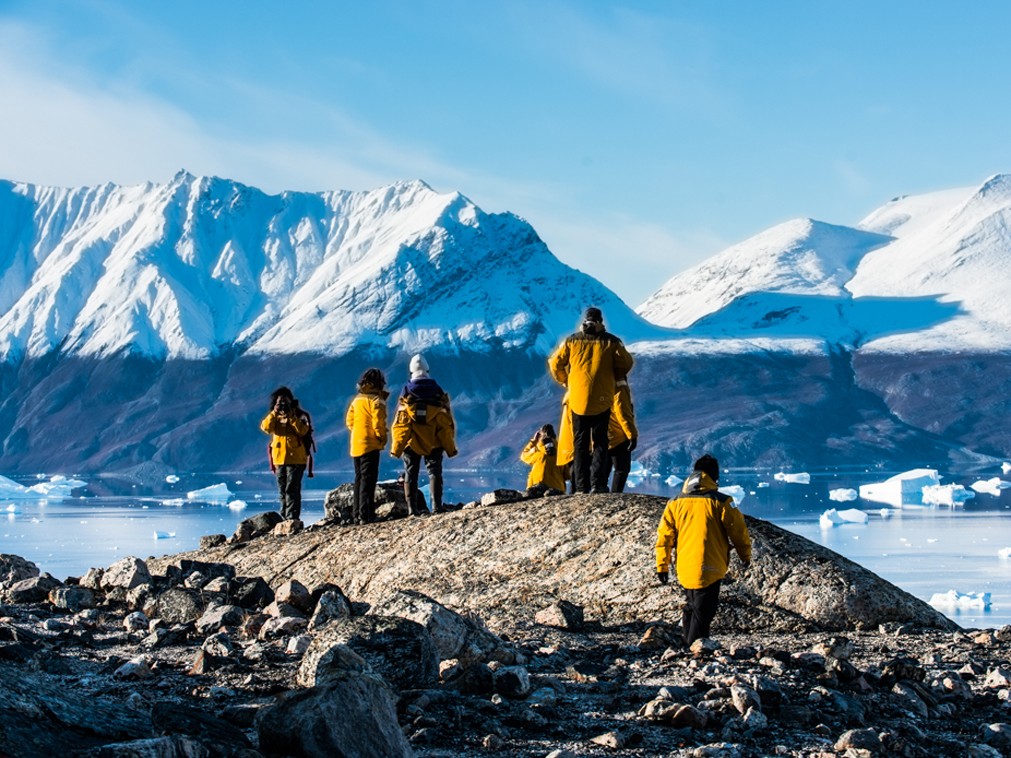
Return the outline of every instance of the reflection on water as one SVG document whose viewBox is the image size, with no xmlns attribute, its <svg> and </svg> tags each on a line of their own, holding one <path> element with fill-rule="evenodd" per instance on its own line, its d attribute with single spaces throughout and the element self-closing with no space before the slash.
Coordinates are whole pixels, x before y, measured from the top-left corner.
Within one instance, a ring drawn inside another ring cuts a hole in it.
<svg viewBox="0 0 1011 758">
<path fill-rule="evenodd" d="M 998 557 L 998 551 L 1011 545 L 1011 492 L 1002 489 L 994 495 L 981 493 L 961 507 L 892 509 L 883 517 L 881 504 L 858 499 L 846 505 L 868 512 L 867 524 L 846 523 L 825 530 L 818 524 L 821 513 L 834 506 L 829 491 L 886 479 L 889 473 L 870 475 L 864 472 L 812 472 L 811 484 L 792 484 L 774 480 L 774 472 L 736 471 L 723 474 L 723 486 L 739 486 L 745 495 L 739 505 L 746 514 L 772 522 L 842 554 L 924 600 L 947 591 L 991 593 L 992 605 L 988 610 L 944 610 L 962 626 L 992 627 L 1011 623 L 1011 561 Z M 22 555 L 59 578 L 83 574 L 90 566 L 105 566 L 131 554 L 143 558 L 194 549 L 204 534 L 231 534 L 241 519 L 277 507 L 273 480 L 269 475 L 245 474 L 213 477 L 184 475 L 179 482 L 139 486 L 81 476 L 90 483 L 85 496 L 59 501 L 20 501 L 7 513 L 8 503 L 0 503 L 0 552 Z M 524 472 L 502 473 L 445 472 L 446 502 L 467 502 L 495 488 L 521 488 L 526 484 Z M 308 524 L 322 518 L 326 491 L 347 480 L 347 476 L 322 473 L 304 482 L 302 519 Z M 242 510 L 185 499 L 188 491 L 223 482 L 246 507 Z M 627 491 L 666 496 L 678 492 L 660 477 L 644 477 Z M 976 478 L 944 477 L 942 481 L 970 485 Z M 156 540 L 155 533 L 176 535 Z M 382 473 L 392 478 L 393 470 Z"/>
</svg>

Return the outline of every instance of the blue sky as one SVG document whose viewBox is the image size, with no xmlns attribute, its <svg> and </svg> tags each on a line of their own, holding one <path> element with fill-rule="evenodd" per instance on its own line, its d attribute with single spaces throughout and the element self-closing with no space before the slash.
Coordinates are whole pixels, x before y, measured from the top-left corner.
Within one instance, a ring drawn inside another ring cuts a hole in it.
<svg viewBox="0 0 1011 758">
<path fill-rule="evenodd" d="M 776 223 L 801 216 L 850 225 L 895 195 L 973 185 L 1011 168 L 1009 4 L 894 2 L 497 2 L 190 2 L 65 2 L 0 0 L 0 178 L 56 185 L 165 182 L 179 169 L 228 177 L 269 190 L 369 189 L 400 179 L 422 178 L 439 191 L 460 190 L 488 212 L 511 211 L 529 220 L 560 259 L 599 278 L 635 307 L 673 274 Z"/>
</svg>

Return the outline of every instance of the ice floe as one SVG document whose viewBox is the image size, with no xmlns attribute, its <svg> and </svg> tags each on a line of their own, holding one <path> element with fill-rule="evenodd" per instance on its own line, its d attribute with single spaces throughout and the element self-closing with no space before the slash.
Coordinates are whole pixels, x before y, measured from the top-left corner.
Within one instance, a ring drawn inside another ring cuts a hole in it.
<svg viewBox="0 0 1011 758">
<path fill-rule="evenodd" d="M 929 604 L 935 607 L 949 609 L 985 609 L 991 605 L 991 596 L 990 592 L 962 593 L 951 589 L 946 593 L 936 593 L 931 597 Z"/>
<path fill-rule="evenodd" d="M 730 495 L 734 499 L 735 503 L 739 506 L 746 496 L 746 493 L 742 486 L 736 485 L 732 485 L 728 486 L 720 486 L 719 491 L 724 494 Z"/>
<path fill-rule="evenodd" d="M 174 532 L 154 531 L 154 540 L 174 538 L 177 534 Z"/>
<path fill-rule="evenodd" d="M 1002 465 L 1002 473 L 1007 474 L 1011 473 L 1011 462 L 1003 462 Z"/>
<path fill-rule="evenodd" d="M 684 480 L 677 476 L 672 473 L 665 481 L 666 484 L 671 487 L 675 487 L 681 484 Z"/>
<path fill-rule="evenodd" d="M 852 501 L 857 499 L 858 495 L 857 491 L 853 489 L 843 488 L 834 489 L 829 492 L 829 499 L 833 501 L 842 502 Z"/>
<path fill-rule="evenodd" d="M 979 480 L 970 485 L 973 490 L 980 493 L 984 493 L 996 496 L 1000 494 L 1000 490 L 1011 488 L 1011 482 L 1006 482 L 997 477 L 986 480 Z"/>
<path fill-rule="evenodd" d="M 47 482 L 43 482 L 27 487 L 21 485 L 6 477 L 0 476 L 0 500 L 23 499 L 59 499 L 70 498 L 72 489 L 87 486 L 87 482 L 75 479 L 71 479 L 61 475 L 55 475 Z"/>
<path fill-rule="evenodd" d="M 922 502 L 926 505 L 943 505 L 954 506 L 961 505 L 968 500 L 975 497 L 975 493 L 958 484 L 951 484 L 939 485 L 929 485 L 922 488 Z"/>
<path fill-rule="evenodd" d="M 170 484 L 178 483 L 181 479 L 176 475 L 169 475 L 165 477 L 165 481 Z"/>
<path fill-rule="evenodd" d="M 788 483 L 805 484 L 810 484 L 810 474 L 806 472 L 794 473 L 789 473 L 779 472 L 774 475 L 774 480 Z"/>
<path fill-rule="evenodd" d="M 1002 559 L 1011 559 L 1011 547 L 1007 547 L 999 550 L 997 555 Z"/>
<path fill-rule="evenodd" d="M 228 508 L 236 511 L 245 509 L 247 506 L 247 502 L 240 500 L 234 500 L 236 501 L 229 502 L 227 506 Z"/>
<path fill-rule="evenodd" d="M 860 485 L 859 494 L 861 498 L 877 502 L 881 502 L 898 507 L 913 505 L 923 505 L 923 487 L 939 485 L 939 479 L 937 471 L 932 469 L 916 469 L 898 474 L 882 482 Z"/>
<path fill-rule="evenodd" d="M 186 493 L 189 500 L 194 500 L 220 502 L 226 502 L 232 495 L 225 482 L 214 485 Z"/>
<path fill-rule="evenodd" d="M 854 523 L 865 524 L 868 520 L 868 515 L 863 511 L 856 509 L 849 509 L 841 511 L 834 509 L 829 509 L 822 514 L 819 520 L 820 527 L 827 529 L 843 523 Z"/>
<path fill-rule="evenodd" d="M 757 484 L 758 489 L 759 488 L 766 488 L 770 486 L 770 483 L 762 481 Z"/>
</svg>

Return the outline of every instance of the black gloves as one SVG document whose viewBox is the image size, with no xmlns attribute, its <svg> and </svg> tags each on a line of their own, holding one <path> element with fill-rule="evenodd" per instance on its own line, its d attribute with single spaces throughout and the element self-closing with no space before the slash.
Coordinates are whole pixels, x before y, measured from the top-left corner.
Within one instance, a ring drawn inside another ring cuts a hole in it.
<svg viewBox="0 0 1011 758">
<path fill-rule="evenodd" d="M 629 443 L 628 450 L 630 453 L 636 449 L 637 443 L 637 438 L 630 438 Z"/>
<path fill-rule="evenodd" d="M 657 571 L 657 577 L 661 584 L 664 585 L 668 584 L 669 578 L 669 574 L 666 572 Z"/>
</svg>

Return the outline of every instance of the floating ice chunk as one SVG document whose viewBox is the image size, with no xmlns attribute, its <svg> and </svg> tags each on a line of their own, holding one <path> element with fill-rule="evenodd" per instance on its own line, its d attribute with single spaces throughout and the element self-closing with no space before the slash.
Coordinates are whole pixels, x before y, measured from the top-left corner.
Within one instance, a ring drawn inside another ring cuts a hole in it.
<svg viewBox="0 0 1011 758">
<path fill-rule="evenodd" d="M 888 518 L 892 515 L 892 511 L 887 508 L 883 508 L 878 512 L 882 518 Z"/>
<path fill-rule="evenodd" d="M 844 521 L 848 523 L 857 523 L 866 524 L 868 521 L 868 516 L 866 512 L 856 509 L 846 509 L 838 512 L 838 516 Z"/>
<path fill-rule="evenodd" d="M 221 483 L 197 490 L 188 492 L 187 497 L 191 500 L 212 501 L 216 502 L 220 501 L 225 502 L 230 498 L 232 494 L 225 483 Z"/>
<path fill-rule="evenodd" d="M 797 473 L 787 473 L 779 472 L 774 475 L 774 479 L 777 481 L 782 481 L 787 483 L 806 484 L 810 484 L 810 474 L 805 472 Z"/>
<path fill-rule="evenodd" d="M 821 528 L 830 528 L 836 525 L 844 523 L 859 523 L 863 524 L 867 523 L 868 518 L 867 513 L 856 509 L 849 509 L 841 511 L 834 509 L 829 509 L 823 513 L 819 520 Z"/>
<path fill-rule="evenodd" d="M 939 485 L 929 485 L 922 488 L 922 502 L 926 505 L 945 505 L 952 506 L 961 505 L 966 501 L 975 497 L 975 493 L 958 484 Z"/>
<path fill-rule="evenodd" d="M 883 482 L 861 485 L 859 489 L 859 496 L 864 499 L 885 503 L 897 507 L 923 504 L 923 487 L 939 485 L 938 471 L 931 469 L 915 469 L 891 477 Z"/>
<path fill-rule="evenodd" d="M 665 481 L 667 485 L 671 487 L 675 487 L 681 484 L 684 480 L 677 476 L 672 473 Z"/>
<path fill-rule="evenodd" d="M 21 506 L 12 503 L 7 506 L 5 510 L 9 513 L 21 513 Z"/>
<path fill-rule="evenodd" d="M 1011 473 L 1011 463 L 1007 462 L 1003 462 L 1005 463 L 1002 463 L 1002 473 L 1007 474 Z"/>
<path fill-rule="evenodd" d="M 997 477 L 986 480 L 981 480 L 974 482 L 971 486 L 976 492 L 985 493 L 995 496 L 999 495 L 1000 490 L 1011 488 L 1011 482 L 1006 482 Z"/>
<path fill-rule="evenodd" d="M 227 505 L 228 508 L 236 511 L 245 509 L 247 506 L 247 502 L 240 500 L 236 500 L 231 502 Z"/>
<path fill-rule="evenodd" d="M 998 551 L 998 556 L 1002 559 L 1011 559 L 1011 547 L 1006 547 L 1008 548 L 1003 548 Z"/>
<path fill-rule="evenodd" d="M 173 484 L 179 482 L 180 478 L 176 475 L 168 475 L 165 479 L 166 483 Z"/>
<path fill-rule="evenodd" d="M 176 533 L 174 532 L 154 531 L 153 535 L 155 540 L 173 538 L 176 536 Z"/>
<path fill-rule="evenodd" d="M 757 485 L 758 488 L 766 488 L 770 486 L 770 483 L 766 482 L 762 481 L 764 482 L 759 482 Z"/>
<path fill-rule="evenodd" d="M 186 501 L 181 498 L 175 498 L 171 499 L 167 499 L 160 501 L 162 505 L 171 506 L 182 506 Z"/>
<path fill-rule="evenodd" d="M 836 509 L 829 509 L 822 514 L 819 521 L 821 528 L 826 529 L 830 529 L 835 526 L 844 522 Z"/>
<path fill-rule="evenodd" d="M 830 491 L 829 496 L 830 500 L 840 502 L 847 502 L 857 499 L 858 495 L 856 490 L 844 488 L 840 488 L 838 489 L 834 489 Z"/>
<path fill-rule="evenodd" d="M 962 593 L 951 589 L 946 593 L 937 593 L 932 596 L 929 602 L 931 606 L 949 609 L 969 609 L 974 608 L 985 609 L 991 605 L 991 593 L 987 592 L 969 593 Z"/>
<path fill-rule="evenodd" d="M 630 468 L 629 476 L 634 476 L 645 477 L 650 476 L 652 472 L 645 468 L 641 462 L 637 461 L 633 461 Z"/>
<path fill-rule="evenodd" d="M 737 505 L 739 506 L 746 496 L 745 491 L 742 486 L 736 485 L 732 485 L 730 486 L 723 486 L 719 487 L 719 491 L 732 497 Z"/>
</svg>

